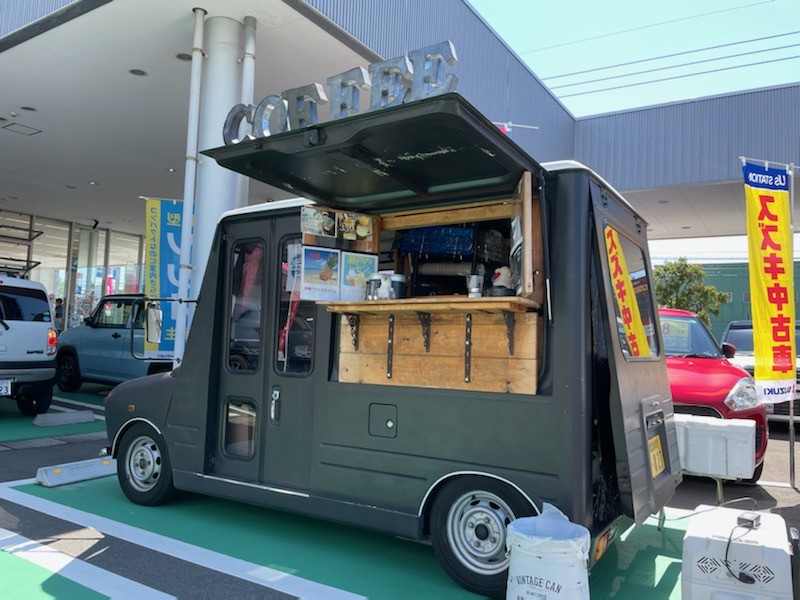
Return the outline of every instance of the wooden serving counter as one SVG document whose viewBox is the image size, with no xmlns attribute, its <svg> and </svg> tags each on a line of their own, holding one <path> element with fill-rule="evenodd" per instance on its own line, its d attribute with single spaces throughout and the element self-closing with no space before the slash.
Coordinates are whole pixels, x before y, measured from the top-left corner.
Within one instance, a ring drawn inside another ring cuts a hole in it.
<svg viewBox="0 0 800 600">
<path fill-rule="evenodd" d="M 341 330 L 339 352 L 339 381 L 343 382 L 531 394 L 535 394 L 538 365 L 538 315 L 533 311 L 539 307 L 533 300 L 515 296 L 469 298 L 462 296 L 438 296 L 390 300 L 354 302 L 318 302 L 329 311 L 341 314 Z"/>
</svg>

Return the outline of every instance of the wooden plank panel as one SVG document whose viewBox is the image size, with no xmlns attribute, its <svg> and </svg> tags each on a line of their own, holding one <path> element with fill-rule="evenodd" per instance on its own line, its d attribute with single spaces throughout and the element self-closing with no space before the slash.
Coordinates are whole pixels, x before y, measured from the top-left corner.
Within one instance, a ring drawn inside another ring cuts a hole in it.
<svg viewBox="0 0 800 600">
<path fill-rule="evenodd" d="M 474 203 L 449 207 L 445 209 L 439 208 L 424 210 L 407 211 L 383 215 L 381 219 L 381 227 L 385 230 L 395 230 L 434 226 L 448 225 L 460 223 L 468 223 L 511 218 L 513 210 L 510 200 L 495 202 Z"/>
<path fill-rule="evenodd" d="M 520 295 L 529 298 L 533 298 L 534 288 L 533 240 L 534 241 L 533 235 L 531 173 L 525 172 L 520 182 L 520 196 L 522 204 L 522 220 L 521 222 L 524 241 L 522 248 L 522 291 Z"/>
<path fill-rule="evenodd" d="M 341 382 L 401 386 L 528 394 L 535 395 L 536 388 L 537 360 L 531 359 L 472 358 L 471 366 L 471 381 L 467 382 L 464 377 L 464 359 L 456 357 L 439 357 L 413 356 L 395 357 L 391 379 L 386 376 L 386 356 L 382 354 L 343 354 L 340 355 L 339 376 Z"/>
<path fill-rule="evenodd" d="M 406 314 L 395 315 L 394 342 L 394 355 L 454 356 L 463 357 L 465 350 L 466 324 L 464 315 L 433 315 L 431 320 L 430 337 L 430 353 L 425 352 L 422 328 L 417 316 Z M 503 316 L 491 314 L 474 314 L 472 325 L 472 352 L 474 357 L 508 357 L 508 340 Z M 359 328 L 359 354 L 385 354 L 388 340 L 388 315 L 363 315 Z M 537 358 L 538 351 L 537 334 L 538 315 L 534 313 L 516 314 L 514 337 L 514 358 Z M 340 353 L 355 353 L 346 317 L 342 317 L 341 324 Z"/>
</svg>

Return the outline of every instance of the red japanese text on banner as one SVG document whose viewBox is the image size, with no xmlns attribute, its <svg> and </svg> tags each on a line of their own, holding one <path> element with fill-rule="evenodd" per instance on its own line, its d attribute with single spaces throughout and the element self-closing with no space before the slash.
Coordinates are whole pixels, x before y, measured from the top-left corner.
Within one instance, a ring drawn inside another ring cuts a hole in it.
<svg viewBox="0 0 800 600">
<path fill-rule="evenodd" d="M 749 264 L 749 274 L 754 340 L 755 378 L 760 400 L 765 403 L 778 403 L 794 398 L 796 376 L 795 319 L 791 221 L 787 171 L 746 162 L 743 168 L 745 191 Z"/>
<path fill-rule="evenodd" d="M 630 354 L 636 357 L 650 357 L 650 348 L 640 313 L 636 295 L 632 284 L 624 255 L 617 232 L 607 224 L 604 229 L 604 235 L 609 265 L 610 274 L 615 297 Z"/>
</svg>

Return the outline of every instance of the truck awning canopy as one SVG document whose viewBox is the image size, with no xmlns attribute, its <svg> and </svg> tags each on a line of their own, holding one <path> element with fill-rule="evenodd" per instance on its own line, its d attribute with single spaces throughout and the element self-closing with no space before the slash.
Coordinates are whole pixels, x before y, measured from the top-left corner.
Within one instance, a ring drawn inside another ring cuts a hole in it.
<svg viewBox="0 0 800 600">
<path fill-rule="evenodd" d="M 222 166 L 294 194 L 302 195 L 326 206 L 354 210 L 378 212 L 459 201 L 511 197 L 524 171 L 531 171 L 535 176 L 544 170 L 508 137 L 458 94 L 448 94 L 390 108 L 361 114 L 267 137 L 204 151 Z"/>
</svg>

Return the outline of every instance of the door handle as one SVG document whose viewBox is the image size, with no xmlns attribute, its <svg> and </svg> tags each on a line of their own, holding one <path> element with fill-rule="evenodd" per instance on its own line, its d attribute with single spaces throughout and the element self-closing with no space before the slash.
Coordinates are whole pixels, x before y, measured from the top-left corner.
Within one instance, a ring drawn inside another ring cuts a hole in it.
<svg viewBox="0 0 800 600">
<path fill-rule="evenodd" d="M 277 426 L 280 421 L 280 411 L 281 407 L 280 392 L 280 387 L 273 387 L 269 407 L 269 419 L 270 425 Z"/>
<path fill-rule="evenodd" d="M 122 337 L 121 334 L 114 332 L 111 337 L 115 339 Z"/>
</svg>

